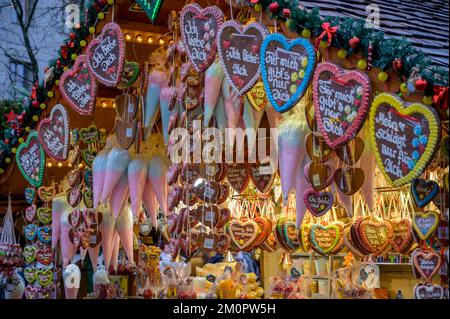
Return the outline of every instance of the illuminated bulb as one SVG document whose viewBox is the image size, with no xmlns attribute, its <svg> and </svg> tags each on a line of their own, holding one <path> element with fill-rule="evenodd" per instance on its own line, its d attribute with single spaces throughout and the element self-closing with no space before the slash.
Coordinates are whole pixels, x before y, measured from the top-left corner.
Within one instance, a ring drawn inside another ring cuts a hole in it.
<svg viewBox="0 0 450 319">
<path fill-rule="evenodd" d="M 68 167 L 72 167 L 72 164 L 70 163 L 68 163 Z"/>
<path fill-rule="evenodd" d="M 152 36 L 148 36 L 150 37 L 147 37 L 147 42 L 150 44 L 154 42 L 154 40 Z"/>
<path fill-rule="evenodd" d="M 113 101 L 112 104 L 113 107 L 115 107 L 115 101 Z"/>
<path fill-rule="evenodd" d="M 137 35 L 136 37 L 136 41 L 141 42 L 142 42 L 142 36 L 141 35 Z"/>
<path fill-rule="evenodd" d="M 106 101 L 102 101 L 101 104 L 102 107 L 105 108 L 107 107 L 107 102 Z"/>
<path fill-rule="evenodd" d="M 48 162 L 47 165 L 47 167 L 52 167 L 53 166 L 52 162 Z"/>
<path fill-rule="evenodd" d="M 83 164 L 81 163 L 77 166 L 80 168 L 84 167 L 83 166 Z"/>
<path fill-rule="evenodd" d="M 165 43 L 164 39 L 162 38 L 159 39 L 159 44 L 162 45 L 166 44 Z"/>
<path fill-rule="evenodd" d="M 132 36 L 128 33 L 125 34 L 125 39 L 128 41 L 130 41 L 132 37 L 130 37 Z"/>
<path fill-rule="evenodd" d="M 58 162 L 57 166 L 60 167 L 62 167 L 63 166 L 61 162 Z"/>
</svg>

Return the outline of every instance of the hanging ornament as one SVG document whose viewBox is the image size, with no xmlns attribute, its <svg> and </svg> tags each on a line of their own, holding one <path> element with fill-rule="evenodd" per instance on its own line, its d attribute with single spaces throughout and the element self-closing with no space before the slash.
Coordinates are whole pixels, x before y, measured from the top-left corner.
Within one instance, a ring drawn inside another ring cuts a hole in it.
<svg viewBox="0 0 450 319">
<path fill-rule="evenodd" d="M 373 52 L 373 43 L 371 42 L 369 42 L 368 51 L 367 65 L 367 69 L 369 72 L 372 68 Z"/>
<path fill-rule="evenodd" d="M 354 37 L 349 40 L 349 44 L 352 49 L 356 49 L 358 46 L 360 42 L 360 39 L 356 37 Z"/>
<path fill-rule="evenodd" d="M 272 2 L 269 6 L 269 11 L 273 14 L 279 13 L 278 12 L 280 7 L 278 3 L 279 2 Z"/>
<path fill-rule="evenodd" d="M 8 114 L 5 114 L 6 118 L 7 118 L 7 122 L 8 124 L 12 124 L 16 122 L 17 114 L 16 115 L 12 109 Z"/>
<path fill-rule="evenodd" d="M 416 90 L 422 92 L 426 89 L 428 84 L 426 80 L 422 78 L 420 78 L 415 81 L 415 86 Z"/>
<path fill-rule="evenodd" d="M 443 86 L 435 85 L 433 89 L 434 91 L 433 98 L 433 102 L 436 106 L 437 107 L 444 109 L 448 109 L 449 103 L 449 88 Z"/>
<path fill-rule="evenodd" d="M 401 71 L 403 68 L 403 62 L 400 58 L 396 58 L 392 63 L 392 65 L 393 69 L 397 71 Z"/>
<path fill-rule="evenodd" d="M 282 13 L 283 17 L 288 18 L 292 17 L 291 16 L 291 12 L 290 9 L 286 8 L 285 7 L 282 11 Z"/>
</svg>

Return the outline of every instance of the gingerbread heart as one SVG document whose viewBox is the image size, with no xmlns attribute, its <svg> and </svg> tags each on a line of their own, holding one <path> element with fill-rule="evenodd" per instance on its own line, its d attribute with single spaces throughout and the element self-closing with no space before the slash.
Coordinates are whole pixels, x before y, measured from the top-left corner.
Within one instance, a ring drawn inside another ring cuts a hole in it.
<svg viewBox="0 0 450 319">
<path fill-rule="evenodd" d="M 313 89 L 314 113 L 320 133 L 328 145 L 333 149 L 346 144 L 354 138 L 363 125 L 368 113 L 371 88 L 369 76 L 362 72 L 353 70 L 348 71 L 333 63 L 325 62 L 319 64 L 314 72 Z"/>
<path fill-rule="evenodd" d="M 359 168 L 351 167 L 349 168 L 339 168 L 335 171 L 334 175 L 334 179 L 335 183 L 342 193 L 346 194 L 346 195 L 350 196 L 354 194 L 361 188 L 363 184 L 365 179 L 365 175 L 363 170 Z"/>
<path fill-rule="evenodd" d="M 304 192 L 303 199 L 306 207 L 315 217 L 319 217 L 323 215 L 332 208 L 334 201 L 334 195 L 330 192 L 318 192 L 313 189 L 309 189 Z"/>
<path fill-rule="evenodd" d="M 116 130 L 115 130 L 118 143 L 121 148 L 126 150 L 130 148 L 133 143 L 134 143 L 137 131 L 137 121 L 135 120 L 118 120 L 116 123 Z"/>
<path fill-rule="evenodd" d="M 421 208 L 425 206 L 432 201 L 432 199 L 436 196 L 439 191 L 439 187 L 438 183 L 432 180 L 428 181 L 424 179 L 419 178 L 415 179 L 411 182 L 411 192 L 413 196 L 414 201 L 417 207 Z"/>
<path fill-rule="evenodd" d="M 87 48 L 87 63 L 90 71 L 96 78 L 100 82 L 109 87 L 116 87 L 120 79 L 124 64 L 125 46 L 122 32 L 119 25 L 113 22 L 110 22 L 103 27 L 101 34 L 90 42 Z"/>
<path fill-rule="evenodd" d="M 87 167 L 91 168 L 96 155 L 97 154 L 95 150 L 91 149 L 85 149 L 83 150 L 82 151 L 82 156 L 83 160 L 87 166 Z"/>
<path fill-rule="evenodd" d="M 128 120 L 135 119 L 139 108 L 140 96 L 136 94 L 130 94 L 124 93 L 126 94 L 119 95 L 115 97 L 115 108 L 118 115 L 122 120 Z"/>
<path fill-rule="evenodd" d="M 216 203 L 220 195 L 220 191 L 221 189 L 220 184 L 214 181 L 207 181 L 203 179 L 198 179 L 196 183 L 194 185 L 193 189 L 198 198 L 205 202 L 212 203 Z"/>
<path fill-rule="evenodd" d="M 253 219 L 258 225 L 258 235 L 256 239 L 254 245 L 255 247 L 260 245 L 267 240 L 272 230 L 272 223 L 269 219 L 262 217 L 257 217 Z"/>
<path fill-rule="evenodd" d="M 214 249 L 218 254 L 224 254 L 228 249 L 230 245 L 231 241 L 231 239 L 229 235 L 227 234 L 220 234 L 217 238 Z"/>
<path fill-rule="evenodd" d="M 38 188 L 38 195 L 39 197 L 42 201 L 47 203 L 51 201 L 54 197 L 56 193 L 56 189 L 55 191 L 54 187 L 48 187 L 42 186 Z"/>
<path fill-rule="evenodd" d="M 219 220 L 216 226 L 218 228 L 224 227 L 230 220 L 232 216 L 231 215 L 231 211 L 227 208 L 221 208 L 219 211 Z"/>
<path fill-rule="evenodd" d="M 127 61 L 125 59 L 125 63 L 122 71 L 121 78 L 120 82 L 118 83 L 117 87 L 122 90 L 126 89 L 134 84 L 139 76 L 140 72 L 139 65 L 137 62 L 133 62 Z"/>
<path fill-rule="evenodd" d="M 304 169 L 304 173 L 307 180 L 316 191 L 320 191 L 324 189 L 330 185 L 333 180 L 334 170 L 332 166 L 326 163 L 316 163 L 312 162 L 305 165 Z"/>
<path fill-rule="evenodd" d="M 259 58 L 259 53 L 263 40 L 269 33 L 266 27 L 262 23 L 255 22 L 243 25 L 234 20 L 230 20 L 222 24 L 218 32 L 217 48 L 221 64 L 224 70 L 225 75 L 229 81 L 231 86 L 242 96 L 249 91 L 260 77 Z"/>
<path fill-rule="evenodd" d="M 27 245 L 29 246 L 25 246 L 22 253 L 26 263 L 29 264 L 33 263 L 36 257 L 37 247 L 33 245 Z M 29 281 L 28 279 L 27 281 Z"/>
<path fill-rule="evenodd" d="M 382 221 L 376 222 L 368 220 L 361 221 L 361 224 L 359 230 L 359 234 L 361 237 L 361 241 L 366 249 L 372 253 L 379 254 L 383 252 L 387 248 L 391 241 L 393 236 L 393 229 L 391 224 L 387 221 Z"/>
<path fill-rule="evenodd" d="M 84 191 L 83 196 L 83 200 L 86 207 L 87 208 L 93 208 L 93 192 L 90 190 L 88 189 Z"/>
<path fill-rule="evenodd" d="M 38 136 L 41 146 L 43 147 L 46 154 L 57 161 L 64 161 L 68 158 L 69 144 L 69 134 L 70 130 L 69 125 L 69 115 L 65 108 L 60 104 L 56 104 L 51 110 L 49 117 L 40 121 L 38 128 Z"/>
<path fill-rule="evenodd" d="M 173 187 L 168 193 L 168 197 L 167 195 L 168 201 L 168 210 L 171 211 L 179 204 L 183 191 L 182 187 L 177 185 L 178 186 Z"/>
<path fill-rule="evenodd" d="M 25 218 L 28 223 L 32 223 L 33 222 L 36 215 L 37 210 L 36 209 L 36 205 L 31 205 L 25 209 Z"/>
<path fill-rule="evenodd" d="M 414 288 L 414 298 L 417 299 L 445 299 L 445 291 L 443 287 L 442 286 L 428 283 L 426 284 L 418 283 Z"/>
<path fill-rule="evenodd" d="M 204 72 L 214 60 L 216 56 L 217 45 L 217 35 L 224 18 L 223 12 L 216 6 L 210 6 L 203 9 L 196 3 L 192 3 L 183 7 L 180 17 L 180 26 L 182 39 L 187 53 L 192 64 L 198 72 Z"/>
<path fill-rule="evenodd" d="M 229 234 L 233 243 L 234 243 L 239 250 L 244 250 L 247 248 L 252 246 L 258 234 L 258 225 L 254 221 L 250 220 L 243 221 L 237 220 L 231 220 L 228 225 Z"/>
<path fill-rule="evenodd" d="M 300 246 L 300 243 L 296 226 L 295 221 L 294 221 L 290 219 L 285 219 L 282 224 L 282 230 L 281 228 L 282 234 L 283 242 L 293 251 L 297 250 Z"/>
<path fill-rule="evenodd" d="M 52 212 L 51 208 L 45 207 L 41 207 L 37 209 L 37 217 L 40 223 L 45 224 L 43 225 L 50 224 L 52 221 Z"/>
<path fill-rule="evenodd" d="M 67 180 L 70 187 L 74 187 L 80 184 L 81 180 L 81 174 L 80 170 L 76 169 L 71 169 L 67 174 Z"/>
<path fill-rule="evenodd" d="M 92 189 L 93 182 L 93 178 L 92 171 L 91 169 L 86 168 L 84 172 L 84 181 L 85 187 Z"/>
<path fill-rule="evenodd" d="M 220 195 L 217 201 L 218 206 L 219 205 L 225 202 L 228 198 L 230 191 L 229 186 L 224 184 L 221 184 L 220 187 L 221 187 L 220 191 Z"/>
<path fill-rule="evenodd" d="M 278 112 L 285 112 L 294 106 L 302 97 L 308 87 L 313 74 L 316 60 L 316 56 L 314 47 L 308 40 L 301 38 L 291 40 L 286 38 L 283 34 L 274 33 L 267 36 L 263 42 L 260 52 L 260 66 L 264 85 L 268 99 L 274 109 Z"/>
<path fill-rule="evenodd" d="M 25 295 L 27 299 L 37 299 L 38 291 L 40 289 L 31 285 L 28 285 L 25 289 Z M 34 283 L 36 276 L 34 272 L 34 279 L 33 281 Z M 31 282 L 30 282 L 28 283 L 33 283 Z"/>
<path fill-rule="evenodd" d="M 332 224 L 326 225 L 316 224 L 312 224 L 310 228 L 309 239 L 312 247 L 318 252 L 324 255 L 331 252 L 336 246 L 339 242 L 342 235 L 340 229 L 337 225 Z"/>
<path fill-rule="evenodd" d="M 272 167 L 271 162 L 256 164 L 250 164 L 250 176 L 253 183 L 260 193 L 267 194 L 271 190 L 275 177 L 275 172 Z"/>
<path fill-rule="evenodd" d="M 422 278 L 427 279 L 431 278 L 439 271 L 442 261 L 441 255 L 432 250 L 423 250 L 419 248 L 413 253 L 413 265 L 416 271 Z"/>
<path fill-rule="evenodd" d="M 83 142 L 84 143 L 88 145 L 92 144 L 97 141 L 98 141 L 99 131 L 98 133 L 98 128 L 94 125 L 90 125 L 89 127 L 80 129 L 79 132 L 80 137 Z"/>
<path fill-rule="evenodd" d="M 199 244 L 199 248 L 205 253 L 208 254 L 215 250 L 218 240 L 218 236 L 215 234 L 209 234 L 201 233 L 198 240 Z"/>
<path fill-rule="evenodd" d="M 36 279 L 40 286 L 41 285 L 43 287 L 48 287 L 53 281 L 53 272 L 51 268 L 42 268 L 36 270 Z"/>
<path fill-rule="evenodd" d="M 36 238 L 36 233 L 37 235 L 38 228 L 36 225 L 32 224 L 29 224 L 25 226 L 24 231 L 24 235 L 27 240 L 31 242 L 32 241 Z"/>
<path fill-rule="evenodd" d="M 358 162 L 364 150 L 365 144 L 363 140 L 359 137 L 357 135 L 349 144 L 339 147 L 335 149 L 335 152 L 340 160 L 348 165 L 352 166 Z"/>
<path fill-rule="evenodd" d="M 35 282 L 36 278 L 36 268 L 34 267 L 26 267 L 24 270 L 24 275 L 25 279 L 28 283 L 32 284 Z M 31 299 L 27 297 L 29 296 L 26 297 L 29 299 Z"/>
<path fill-rule="evenodd" d="M 198 164 L 184 164 L 181 173 L 180 180 L 182 184 L 191 184 L 193 185 L 198 178 L 201 177 L 199 170 Z"/>
<path fill-rule="evenodd" d="M 70 241 L 77 249 L 80 247 L 81 243 L 81 238 L 80 233 L 76 230 L 78 229 L 73 228 L 69 230 L 69 236 L 68 236 Z"/>
<path fill-rule="evenodd" d="M 45 265 L 47 266 L 51 264 L 53 260 L 53 255 L 52 248 L 48 247 L 49 248 L 42 248 L 36 251 L 36 260 L 43 265 Z"/>
<path fill-rule="evenodd" d="M 35 189 L 30 187 L 26 187 L 24 193 L 25 199 L 28 204 L 31 205 L 33 204 L 36 194 L 36 193 Z"/>
<path fill-rule="evenodd" d="M 44 150 L 39 141 L 38 137 L 38 133 L 35 131 L 31 131 L 28 136 L 26 142 L 22 143 L 17 147 L 16 156 L 16 162 L 19 169 L 26 181 L 36 188 L 39 188 L 42 184 L 44 175 L 45 167 L 45 155 Z"/>
<path fill-rule="evenodd" d="M 80 210 L 76 209 L 75 208 L 68 216 L 68 221 L 70 225 L 74 228 L 78 227 L 81 223 L 82 219 L 82 213 Z"/>
<path fill-rule="evenodd" d="M 82 194 L 79 188 L 75 187 L 76 188 L 71 188 L 69 192 L 67 194 L 67 201 L 71 207 L 76 207 L 80 202 L 82 198 Z"/>
<path fill-rule="evenodd" d="M 307 153 L 311 160 L 317 163 L 324 163 L 328 161 L 333 155 L 333 150 L 328 146 L 323 138 L 319 136 L 317 136 L 313 133 L 309 133 L 307 136 L 305 141 L 306 145 L 306 149 Z"/>
<path fill-rule="evenodd" d="M 397 219 L 390 220 L 393 230 L 393 235 L 390 243 L 393 249 L 401 254 L 408 246 L 412 237 L 412 231 L 411 227 L 412 227 L 410 220 L 405 218 Z"/>
<path fill-rule="evenodd" d="M 439 143 L 440 137 L 440 121 L 438 116 L 433 109 L 419 103 L 404 105 L 403 101 L 395 95 L 391 94 L 383 93 L 376 96 L 372 104 L 369 118 L 370 130 L 370 137 L 379 167 L 387 181 L 394 186 L 400 186 L 405 184 L 420 176 L 431 161 Z"/>
<path fill-rule="evenodd" d="M 412 225 L 417 234 L 421 240 L 427 240 L 435 231 L 438 225 L 439 221 L 439 216 L 436 212 L 432 211 L 428 211 L 426 212 L 414 212 L 412 218 Z"/>
<path fill-rule="evenodd" d="M 89 70 L 86 55 L 79 55 L 76 60 L 72 68 L 66 71 L 60 76 L 59 89 L 65 100 L 74 111 L 81 115 L 89 115 L 93 113 L 95 106 L 97 87 L 94 75 Z"/>
<path fill-rule="evenodd" d="M 227 180 L 228 184 L 232 187 L 234 191 L 240 194 L 245 190 L 250 180 L 250 171 L 247 163 L 233 163 L 228 165 L 227 176 Z"/>
<path fill-rule="evenodd" d="M 37 229 L 37 235 L 40 241 L 45 244 L 50 243 L 52 239 L 52 228 L 48 226 L 42 226 Z"/>
<path fill-rule="evenodd" d="M 205 178 L 209 180 L 213 180 L 219 182 L 221 177 L 224 176 L 223 171 L 227 167 L 221 163 L 213 163 L 207 164 L 202 162 L 199 166 L 199 171 L 201 175 Z"/>
<path fill-rule="evenodd" d="M 94 231 L 89 234 L 89 246 L 90 248 L 94 248 L 98 246 L 101 242 L 102 238 L 102 232 L 98 231 Z"/>
<path fill-rule="evenodd" d="M 73 150 L 72 148 L 69 152 L 68 159 L 68 164 L 73 165 L 71 166 L 75 165 L 78 161 L 81 154 L 81 152 L 78 146 L 75 146 Z"/>
<path fill-rule="evenodd" d="M 196 219 L 203 224 L 212 228 L 212 226 L 216 226 L 219 222 L 219 216 L 220 218 L 219 209 L 217 206 L 213 205 L 211 206 L 201 205 L 197 207 L 196 214 Z"/>
<path fill-rule="evenodd" d="M 263 110 L 264 109 L 269 105 L 263 83 L 260 79 L 250 90 L 246 95 L 247 98 L 253 108 L 257 111 Z"/>
</svg>

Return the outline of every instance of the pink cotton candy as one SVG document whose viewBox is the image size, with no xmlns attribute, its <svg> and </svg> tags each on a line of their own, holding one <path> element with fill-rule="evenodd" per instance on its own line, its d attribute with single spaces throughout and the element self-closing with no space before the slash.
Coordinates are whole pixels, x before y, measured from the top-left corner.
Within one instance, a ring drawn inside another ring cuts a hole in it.
<svg viewBox="0 0 450 319">
<path fill-rule="evenodd" d="M 150 133 L 153 126 L 157 116 L 159 98 L 162 87 L 168 86 L 167 76 L 166 72 L 155 70 L 149 73 L 148 80 L 148 85 L 144 109 L 144 127 L 148 129 Z"/>
<path fill-rule="evenodd" d="M 214 114 L 216 120 L 217 126 L 217 128 L 223 132 L 227 126 L 227 118 L 224 107 L 224 100 L 223 96 L 220 95 L 218 98 L 217 103 L 215 107 Z"/>
<path fill-rule="evenodd" d="M 305 191 L 311 187 L 308 182 L 304 174 L 303 167 L 307 165 L 311 160 L 304 158 L 297 172 L 296 181 L 296 228 L 300 228 L 306 211 L 306 207 L 303 199 L 303 195 Z"/>
<path fill-rule="evenodd" d="M 133 218 L 130 205 L 126 204 L 119 217 L 116 224 L 116 230 L 121 242 L 124 249 L 129 262 L 132 263 L 134 262 L 133 251 Z"/>
<path fill-rule="evenodd" d="M 114 243 L 115 225 L 115 220 L 113 214 L 109 211 L 103 212 L 103 217 L 102 222 L 99 226 L 100 231 L 102 232 L 102 236 L 101 245 L 103 254 L 104 264 L 108 270 L 110 263 L 113 250 Z"/>
<path fill-rule="evenodd" d="M 123 173 L 123 174 L 119 181 L 113 189 L 112 193 L 110 197 L 110 207 L 115 219 L 117 219 L 119 215 L 120 214 L 124 203 L 127 199 L 129 195 L 129 191 L 128 178 L 126 173 Z"/>
<path fill-rule="evenodd" d="M 169 105 L 171 100 L 173 96 L 177 94 L 177 89 L 174 87 L 165 87 L 161 89 L 160 96 L 160 107 L 161 113 L 162 127 L 165 144 L 167 145 L 169 141 L 169 137 L 168 130 L 170 116 L 171 112 L 169 109 Z"/>
<path fill-rule="evenodd" d="M 65 211 L 66 211 L 70 208 L 67 202 L 67 198 L 65 194 L 57 194 L 52 201 L 52 248 L 56 248 L 61 235 L 61 218 Z"/>
<path fill-rule="evenodd" d="M 167 158 L 165 154 L 159 153 L 161 154 L 156 154 L 150 158 L 148 165 L 148 173 L 147 178 L 150 184 L 162 211 L 165 215 L 168 213 L 167 204 L 167 189 L 166 174 L 168 167 L 168 162 Z"/>
<path fill-rule="evenodd" d="M 132 211 L 134 216 L 138 216 L 141 209 L 142 203 L 142 199 L 146 180 L 147 174 L 147 161 L 142 156 L 138 156 L 138 157 L 131 161 L 128 166 L 128 181 Z"/>
<path fill-rule="evenodd" d="M 204 111 L 203 113 L 204 117 L 204 126 L 208 126 L 209 123 L 214 112 L 214 109 L 216 106 L 220 92 L 221 87 L 224 76 L 224 72 L 220 63 L 217 59 L 205 72 Z"/>
<path fill-rule="evenodd" d="M 266 104 L 265 110 L 268 118 L 269 124 L 271 128 L 277 128 L 282 119 L 282 118 L 281 114 L 274 110 L 272 106 L 269 103 L 267 106 Z"/>
<path fill-rule="evenodd" d="M 104 182 L 106 173 L 108 158 L 108 152 L 101 152 L 97 154 L 93 162 L 92 167 L 93 189 L 93 204 L 94 208 L 97 208 L 102 196 Z"/>
<path fill-rule="evenodd" d="M 255 146 L 257 142 L 257 137 L 258 129 L 260 125 L 260 123 L 264 114 L 264 110 L 260 110 L 258 111 L 253 108 L 248 100 L 246 96 L 244 96 L 244 105 L 243 120 L 245 125 L 245 129 L 253 129 L 255 134 L 254 139 L 248 139 L 248 150 L 251 152 Z M 248 134 L 247 137 L 249 137 Z"/>
<path fill-rule="evenodd" d="M 77 249 L 72 243 L 70 240 L 69 236 L 69 232 L 72 227 L 67 223 L 61 223 L 61 238 L 60 236 L 61 244 L 61 253 L 63 261 L 63 267 L 66 267 L 70 262 L 72 258 L 75 254 Z"/>
<path fill-rule="evenodd" d="M 118 258 L 120 247 L 120 238 L 117 232 L 115 232 L 113 240 L 113 244 L 111 260 L 111 264 L 114 271 L 117 272 L 118 266 Z"/>
<path fill-rule="evenodd" d="M 103 185 L 101 202 L 105 204 L 109 197 L 113 189 L 119 181 L 122 176 L 126 171 L 130 160 L 130 157 L 127 150 L 123 150 L 115 146 L 108 155 L 108 159 L 107 168 Z"/>
<path fill-rule="evenodd" d="M 151 184 L 149 180 L 146 180 L 146 181 L 144 189 L 143 198 L 142 196 L 143 205 L 148 215 L 149 215 L 153 225 L 157 228 L 157 214 L 156 210 L 157 206 L 156 200 L 156 196 L 152 188 Z"/>
</svg>

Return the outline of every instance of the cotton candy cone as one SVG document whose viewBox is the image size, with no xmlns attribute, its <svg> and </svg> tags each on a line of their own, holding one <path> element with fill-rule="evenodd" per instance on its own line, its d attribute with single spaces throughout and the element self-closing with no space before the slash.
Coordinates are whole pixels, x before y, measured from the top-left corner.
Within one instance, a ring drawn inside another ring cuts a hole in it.
<svg viewBox="0 0 450 319">
<path fill-rule="evenodd" d="M 222 83 L 224 76 L 224 72 L 220 63 L 217 59 L 205 72 L 204 109 L 204 126 L 208 126 L 212 116 L 217 103 L 221 88 Z"/>
<path fill-rule="evenodd" d="M 133 218 L 130 205 L 125 205 L 123 210 L 118 219 L 116 225 L 116 230 L 126 254 L 127 258 L 130 263 L 134 263 L 133 250 Z"/>
<path fill-rule="evenodd" d="M 80 285 L 81 277 L 81 272 L 79 268 L 76 264 L 71 264 L 64 268 L 63 275 L 65 294 L 65 298 L 68 299 L 77 299 L 77 296 Z"/>
<path fill-rule="evenodd" d="M 155 122 L 157 114 L 159 102 L 159 98 L 162 87 L 167 86 L 167 75 L 165 72 L 154 70 L 149 74 L 148 79 L 148 85 L 145 102 L 144 113 L 144 127 L 148 129 L 149 133 Z"/>
<path fill-rule="evenodd" d="M 142 199 L 146 180 L 147 174 L 147 160 L 141 156 L 139 156 L 131 161 L 128 166 L 128 182 L 130 194 L 130 198 L 132 210 L 134 216 L 138 216 L 141 209 L 142 203 Z"/>
<path fill-rule="evenodd" d="M 217 125 L 217 128 L 223 132 L 227 126 L 227 119 L 224 107 L 224 100 L 223 96 L 220 95 L 218 98 L 217 103 L 215 107 L 214 113 Z"/>
<path fill-rule="evenodd" d="M 161 89 L 160 96 L 160 107 L 161 113 L 162 127 L 164 139 L 165 144 L 167 145 L 169 140 L 168 128 L 171 111 L 170 112 L 169 107 L 170 101 L 174 95 L 176 95 L 177 91 L 175 87 L 165 87 Z"/>
<path fill-rule="evenodd" d="M 68 224 L 67 219 L 68 213 L 64 213 L 67 215 L 62 218 L 66 220 L 66 222 L 61 223 L 61 229 L 60 244 L 61 252 L 63 263 L 63 267 L 66 267 L 70 262 L 72 258 L 75 254 L 77 249 L 72 243 L 70 240 L 69 236 L 69 232 L 71 228 L 72 228 L 70 224 Z"/>
<path fill-rule="evenodd" d="M 102 197 L 103 188 L 106 172 L 108 160 L 108 152 L 100 152 L 95 158 L 92 165 L 93 199 L 93 205 L 96 209 Z"/>
<path fill-rule="evenodd" d="M 124 173 L 126 173 L 130 157 L 127 150 L 123 150 L 115 146 L 108 155 L 108 159 L 107 168 L 105 175 L 103 187 L 102 191 L 102 195 L 101 202 L 105 204 L 109 197 L 113 189 L 119 181 Z"/>
<path fill-rule="evenodd" d="M 158 202 L 160 207 L 165 215 L 168 213 L 167 206 L 167 189 L 166 174 L 168 166 L 168 162 L 167 157 L 163 154 L 156 154 L 149 159 L 148 168 L 148 173 L 147 178 L 150 184 Z"/>
<path fill-rule="evenodd" d="M 124 203 L 127 199 L 129 195 L 129 192 L 128 177 L 126 172 L 124 172 L 118 183 L 115 186 L 110 197 L 110 207 L 115 219 L 117 219 L 119 215 L 120 214 Z"/>
<path fill-rule="evenodd" d="M 265 110 L 268 118 L 269 124 L 271 128 L 277 128 L 282 119 L 282 118 L 281 114 L 274 110 L 272 106 L 269 103 L 267 106 L 266 104 Z"/>
<path fill-rule="evenodd" d="M 114 243 L 115 226 L 115 222 L 114 215 L 109 211 L 103 212 L 103 217 L 102 222 L 99 226 L 99 228 L 102 233 L 101 247 L 102 247 L 103 256 L 104 264 L 108 270 L 110 264 Z"/>
<path fill-rule="evenodd" d="M 117 272 L 118 266 L 118 258 L 120 246 L 120 238 L 117 232 L 115 232 L 113 240 L 113 245 L 111 259 L 111 265 L 114 271 Z"/>
<path fill-rule="evenodd" d="M 157 214 L 156 209 L 157 207 L 156 196 L 152 188 L 151 184 L 149 180 L 146 180 L 143 197 L 142 196 L 143 204 L 143 205 L 147 213 L 150 217 L 152 223 L 156 229 L 158 225 L 157 222 Z"/>
<path fill-rule="evenodd" d="M 304 112 L 300 112 L 287 118 L 279 125 L 278 136 L 278 150 L 279 158 L 280 176 L 284 203 L 288 198 L 289 192 L 295 187 L 297 172 L 300 163 L 304 157 L 306 149 L 305 144 L 305 138 L 309 130 L 305 119 Z"/>
<path fill-rule="evenodd" d="M 55 196 L 52 202 L 52 248 L 56 248 L 61 235 L 61 218 L 65 211 L 69 210 L 70 206 L 68 205 L 67 200 L 66 194 L 60 194 Z"/>
<path fill-rule="evenodd" d="M 264 114 L 264 110 L 255 110 L 251 105 L 246 96 L 244 96 L 244 105 L 243 120 L 245 125 L 245 129 L 252 129 L 255 133 L 255 139 L 252 138 L 248 139 L 248 151 L 252 151 L 256 143 L 257 135 L 257 131 L 260 125 L 261 120 Z"/>
<path fill-rule="evenodd" d="M 303 195 L 305 191 L 311 187 L 308 182 L 304 173 L 303 167 L 304 167 L 311 161 L 305 157 L 302 162 L 297 172 L 296 181 L 296 228 L 300 228 L 306 211 L 306 207 L 303 199 Z"/>
</svg>

